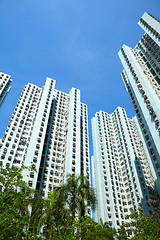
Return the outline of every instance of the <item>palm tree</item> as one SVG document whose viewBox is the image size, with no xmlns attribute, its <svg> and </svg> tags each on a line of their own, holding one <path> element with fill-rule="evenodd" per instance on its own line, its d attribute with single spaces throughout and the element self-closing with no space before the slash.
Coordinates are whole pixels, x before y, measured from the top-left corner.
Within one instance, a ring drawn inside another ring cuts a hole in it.
<svg viewBox="0 0 160 240">
<path fill-rule="evenodd" d="M 43 228 L 43 234 L 46 239 L 51 239 L 54 237 L 63 235 L 63 232 L 68 230 L 74 224 L 76 213 L 80 216 L 80 222 L 82 218 L 85 215 L 87 207 L 95 207 L 95 196 L 94 192 L 91 188 L 88 180 L 83 176 L 76 177 L 75 175 L 68 175 L 67 182 L 63 186 L 59 187 L 52 191 L 47 199 L 42 199 L 40 196 L 36 195 L 35 196 L 32 203 L 31 202 L 32 207 L 32 211 L 31 222 L 30 226 L 33 233 L 38 234 Z M 73 231 L 74 233 L 74 226 Z"/>
<path fill-rule="evenodd" d="M 110 228 L 109 222 L 103 222 L 102 218 L 100 218 L 100 223 L 103 228 Z"/>
<path fill-rule="evenodd" d="M 30 208 L 31 214 L 30 221 L 30 225 L 29 227 L 30 231 L 36 234 L 40 233 L 39 232 L 40 219 L 41 219 L 44 208 L 46 204 L 46 200 L 42 198 L 39 194 L 40 193 L 35 191 L 34 195 L 30 203 Z"/>
<path fill-rule="evenodd" d="M 49 197 L 45 200 L 45 204 L 39 220 L 39 225 L 38 223 L 39 228 L 37 229 L 41 230 L 43 226 L 43 233 L 47 240 L 48 239 L 52 239 L 53 232 L 57 231 L 57 233 L 60 232 L 61 228 L 66 224 L 70 224 L 68 223 L 70 222 L 66 223 L 66 219 L 68 219 L 69 214 L 68 210 L 65 206 L 65 192 L 63 186 L 56 189 L 51 192 Z"/>
<path fill-rule="evenodd" d="M 89 207 L 95 208 L 96 199 L 95 194 L 93 190 L 90 186 L 89 182 L 87 179 L 87 178 L 82 175 L 80 176 L 75 176 L 74 174 L 72 175 L 68 175 L 68 178 L 66 183 L 64 186 L 66 196 L 66 203 L 71 212 L 72 216 L 72 225 L 73 225 L 75 218 L 76 213 L 78 213 L 80 217 L 80 218 L 84 216 L 86 212 L 86 208 Z"/>
</svg>

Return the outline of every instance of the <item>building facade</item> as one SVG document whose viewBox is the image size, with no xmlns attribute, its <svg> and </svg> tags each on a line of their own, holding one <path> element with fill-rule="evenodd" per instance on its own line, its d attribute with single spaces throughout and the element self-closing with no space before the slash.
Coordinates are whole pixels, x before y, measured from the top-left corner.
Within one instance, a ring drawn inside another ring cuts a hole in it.
<svg viewBox="0 0 160 240">
<path fill-rule="evenodd" d="M 99 222 L 100 218 L 105 222 L 109 222 L 110 226 L 115 227 L 117 230 L 121 224 L 129 220 L 125 220 L 125 216 L 129 214 L 132 210 L 136 210 L 141 207 L 145 213 L 151 213 L 153 207 L 157 202 L 157 195 L 155 189 L 154 180 L 149 165 L 149 155 L 146 154 L 145 149 L 145 142 L 143 141 L 138 129 L 136 117 L 131 120 L 128 118 L 124 109 L 119 107 L 111 114 L 101 111 L 95 114 L 95 117 L 92 118 L 92 127 L 93 149 L 92 163 L 93 179 L 93 186 L 96 190 L 97 202 L 97 208 L 94 214 L 95 220 Z"/>
<path fill-rule="evenodd" d="M 138 122 L 147 146 L 148 152 L 150 156 L 151 161 L 149 162 L 153 177 L 159 193 L 160 195 L 160 21 L 155 18 L 150 14 L 144 13 L 138 24 L 145 32 L 144 34 L 134 49 L 133 49 L 125 45 L 124 44 L 119 53 L 119 56 L 124 68 L 122 72 L 122 77 L 125 85 L 130 97 L 137 116 Z"/>
<path fill-rule="evenodd" d="M 0 108 L 5 98 L 11 87 L 10 84 L 11 86 L 12 79 L 11 81 L 11 76 L 7 74 L 0 72 Z"/>
<path fill-rule="evenodd" d="M 68 94 L 55 89 L 55 79 L 47 78 L 42 88 L 32 84 L 28 83 L 24 88 L 14 111 L 0 145 L 0 164 L 8 167 L 17 166 L 19 167 L 23 165 L 31 167 L 30 170 L 23 170 L 23 177 L 29 186 L 40 191 L 43 197 L 47 197 L 49 192 L 54 188 L 64 183 L 68 174 L 73 174 L 78 175 L 82 174 L 90 180 L 89 142 L 88 135 L 88 122 L 87 105 L 80 102 L 80 90 L 73 88 L 71 90 Z"/>
</svg>

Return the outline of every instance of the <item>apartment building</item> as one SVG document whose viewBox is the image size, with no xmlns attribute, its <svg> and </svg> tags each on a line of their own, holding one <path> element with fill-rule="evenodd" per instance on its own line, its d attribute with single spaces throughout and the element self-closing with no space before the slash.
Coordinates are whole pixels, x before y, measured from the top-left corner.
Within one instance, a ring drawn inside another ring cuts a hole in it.
<svg viewBox="0 0 160 240">
<path fill-rule="evenodd" d="M 30 167 L 30 170 L 23 170 L 23 177 L 29 186 L 40 191 L 43 197 L 47 197 L 49 192 L 54 188 L 64 183 L 68 174 L 73 174 L 78 175 L 82 174 L 90 180 L 89 142 L 88 135 L 88 122 L 87 105 L 80 102 L 80 90 L 73 87 L 69 93 L 65 93 L 55 89 L 55 85 L 56 81 L 50 78 L 47 78 L 42 88 L 30 83 L 25 86 L 23 90 L 10 120 L 7 128 L 0 144 L 0 163 L 1 165 L 10 167 L 15 166 L 21 167 L 22 165 Z"/>
<path fill-rule="evenodd" d="M 12 79 L 11 81 L 11 76 L 7 74 L 0 72 L 0 106 L 1 106 L 5 98 L 11 87 L 10 84 L 11 86 Z"/>
<path fill-rule="evenodd" d="M 92 157 L 93 187 L 95 188 L 97 197 L 97 208 L 94 214 L 96 221 L 103 220 L 103 222 L 109 222 L 110 226 L 114 227 L 118 229 L 120 225 L 129 220 L 125 220 L 126 215 L 130 214 L 131 210 L 136 210 L 141 207 L 145 213 L 151 213 L 153 206 L 155 206 L 157 202 L 157 197 L 154 180 L 149 165 L 149 160 L 150 156 L 146 154 L 145 147 L 146 149 L 145 142 L 137 126 L 137 120 L 135 116 L 132 120 L 128 118 L 124 109 L 119 107 L 111 114 L 101 111 L 96 113 L 92 120 L 93 155 Z"/>
<path fill-rule="evenodd" d="M 138 23 L 140 27 L 144 30 L 144 34 L 134 49 L 125 45 L 124 44 L 119 53 L 119 56 L 124 68 L 122 72 L 122 76 L 123 80 L 132 102 L 138 121 L 141 130 L 147 146 L 148 152 L 150 156 L 150 162 L 149 162 L 153 177 L 159 193 L 160 195 L 160 21 L 154 17 L 150 14 L 144 13 L 139 22 Z"/>
</svg>

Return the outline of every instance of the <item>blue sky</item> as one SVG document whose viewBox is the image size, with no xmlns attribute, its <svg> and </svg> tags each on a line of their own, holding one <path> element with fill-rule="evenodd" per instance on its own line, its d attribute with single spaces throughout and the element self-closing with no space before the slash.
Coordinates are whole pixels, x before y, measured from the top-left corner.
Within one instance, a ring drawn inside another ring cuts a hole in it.
<svg viewBox="0 0 160 240">
<path fill-rule="evenodd" d="M 160 19 L 160 0 L 135 0 L 133 1 L 123 0 L 28 0 L 0 0 L 0 71 L 10 74 L 13 80 L 12 84 L 12 88 L 0 110 L 0 137 L 2 137 L 15 107 L 24 85 L 30 82 L 42 87 L 47 76 L 56 79 L 56 88 L 68 93 L 73 86 L 81 90 L 81 101 L 88 105 L 89 115 L 89 124 L 96 111 L 103 110 L 109 113 L 113 112 L 117 106 L 121 106 L 125 108 L 129 117 L 133 117 L 134 113 L 127 93 L 120 75 L 123 68 L 118 57 L 118 52 L 124 43 L 133 48 L 144 33 L 137 23 L 144 12 L 149 12 L 156 17 Z"/>
</svg>

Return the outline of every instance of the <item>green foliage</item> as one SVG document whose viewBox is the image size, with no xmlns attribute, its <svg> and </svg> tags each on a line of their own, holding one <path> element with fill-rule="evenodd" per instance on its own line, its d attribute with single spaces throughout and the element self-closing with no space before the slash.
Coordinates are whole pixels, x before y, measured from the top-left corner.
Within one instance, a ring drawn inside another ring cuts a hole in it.
<svg viewBox="0 0 160 240">
<path fill-rule="evenodd" d="M 108 223 L 104 223 L 98 224 L 86 215 L 87 207 L 95 207 L 96 203 L 96 200 L 94 192 L 90 187 L 88 180 L 82 176 L 77 177 L 73 175 L 69 175 L 66 184 L 52 191 L 48 199 L 42 199 L 35 191 L 28 187 L 23 180 L 21 173 L 23 169 L 16 168 L 1 168 L 0 173 L 0 240 L 8 239 L 31 240 L 49 239 L 66 240 L 113 240 L 116 233 L 115 229 L 109 227 Z M 153 240 L 160 239 L 160 207 L 151 216 L 147 216 L 140 210 L 137 212 L 133 212 L 126 218 L 130 219 L 130 223 L 121 225 L 120 232 L 115 237 L 120 240 L 125 240 L 129 239 L 134 240 Z"/>
<path fill-rule="evenodd" d="M 61 186 L 62 187 L 57 188 L 51 192 L 49 198 L 45 201 L 45 205 L 42 212 L 41 211 L 41 216 L 37 225 L 40 227 L 36 229 L 41 230 L 39 229 L 43 228 L 43 235 L 47 239 L 52 239 L 53 236 L 57 238 L 63 235 L 62 239 L 68 237 L 69 239 L 74 238 L 76 230 L 75 219 L 75 215 L 78 214 L 81 222 L 81 217 L 85 215 L 86 208 L 94 204 L 95 206 L 95 196 L 93 190 L 90 188 L 89 181 L 83 176 L 76 177 L 75 175 L 69 175 L 65 185 Z M 77 219 L 76 222 L 77 225 Z"/>
<path fill-rule="evenodd" d="M 116 230 L 108 226 L 103 227 L 102 225 L 95 222 L 90 218 L 86 216 L 87 217 L 82 217 L 81 222 L 81 227 L 80 236 L 81 238 L 79 239 L 88 240 L 113 240 L 116 233 Z"/>
<path fill-rule="evenodd" d="M 43 226 L 43 234 L 46 238 L 47 239 L 51 239 L 53 235 L 56 235 L 60 233 L 64 227 L 67 227 L 71 225 L 71 219 L 69 211 L 66 207 L 64 194 L 63 187 L 55 189 L 51 192 L 49 197 L 46 201 L 45 199 L 45 204 L 42 211 L 41 216 L 39 219 L 39 231 Z"/>
<path fill-rule="evenodd" d="M 61 239 L 70 240 L 113 240 L 116 232 L 115 230 L 109 227 L 107 228 L 105 228 L 99 224 L 95 223 L 92 219 L 86 216 L 79 219 L 75 219 L 74 224 L 69 225 L 71 226 L 63 225 L 65 226 L 59 225 L 61 226 L 54 226 L 51 231 L 51 229 L 47 229 L 46 231 L 48 235 L 47 235 L 46 239 L 54 239 L 61 240 Z"/>
<path fill-rule="evenodd" d="M 122 239 L 143 240 L 153 240 L 160 239 L 160 207 L 151 215 L 153 216 L 147 216 L 140 210 L 136 212 L 133 212 L 126 218 L 130 219 L 130 223 L 128 224 L 123 224 L 121 227 L 120 233 L 118 237 L 118 239 Z M 129 237 L 130 235 L 130 239 Z"/>
<path fill-rule="evenodd" d="M 72 225 L 74 222 L 76 213 L 80 216 L 78 217 L 83 217 L 85 216 L 87 207 L 90 207 L 95 208 L 96 200 L 95 194 L 93 190 L 91 188 L 89 182 L 86 177 L 82 176 L 68 175 L 68 178 L 66 184 L 64 185 L 64 189 L 66 202 L 72 214 Z"/>
<path fill-rule="evenodd" d="M 107 226 L 106 228 L 96 223 L 90 218 L 85 216 L 87 207 L 95 206 L 95 196 L 93 191 L 90 187 L 88 180 L 84 176 L 76 177 L 73 175 L 68 176 L 68 179 L 65 185 L 58 188 L 52 191 L 48 199 L 43 199 L 32 189 L 27 186 L 22 177 L 22 171 L 23 169 L 16 168 L 0 168 L 0 199 L 1 203 L 0 208 L 0 240 L 7 239 L 39 240 L 41 239 L 74 240 L 83 239 L 81 240 L 94 239 L 103 240 L 113 239 L 115 231 Z M 75 217 L 76 213 L 80 218 Z M 73 219 L 73 213 L 74 215 L 74 222 Z"/>
<path fill-rule="evenodd" d="M 28 235 L 32 240 L 31 235 L 33 236 L 29 230 L 28 229 L 30 222 L 30 217 L 29 206 L 32 202 L 33 190 L 30 189 L 22 179 L 22 177 L 21 173 L 22 169 L 14 168 L 13 169 L 9 168 L 3 169 L 5 168 L 1 168 L 0 171 L 0 203 L 1 201 L 0 208 L 0 239 L 27 239 Z"/>
</svg>

